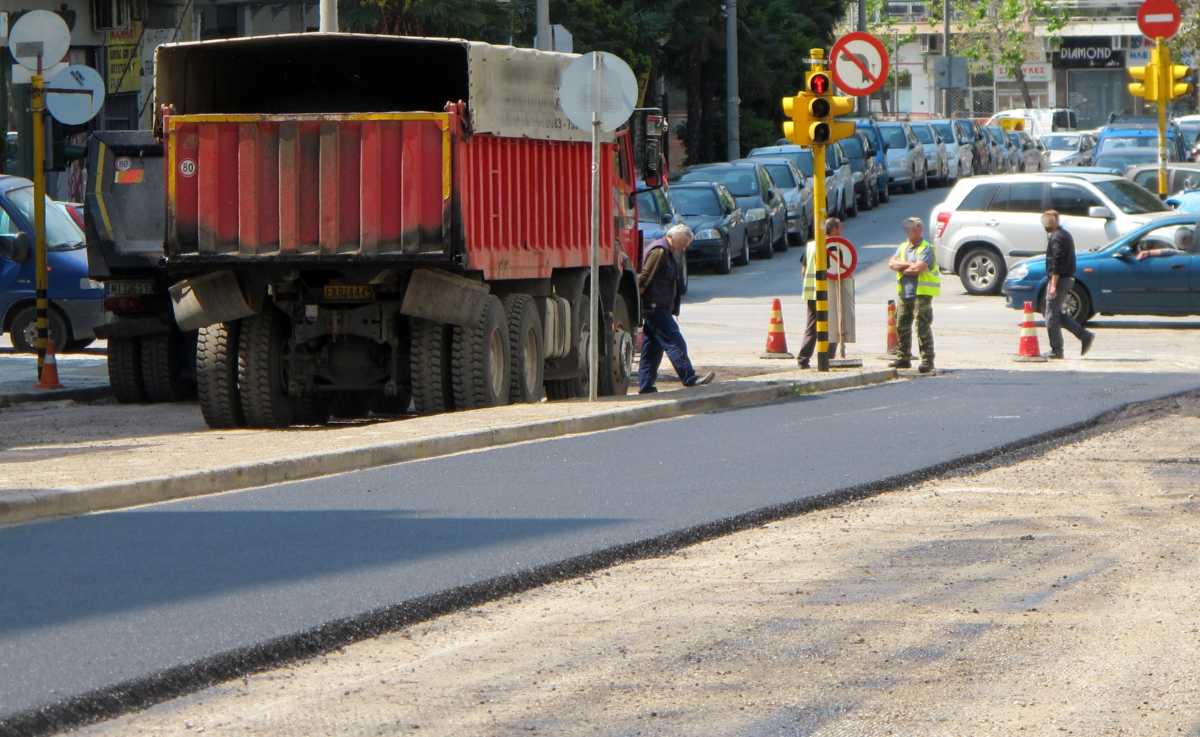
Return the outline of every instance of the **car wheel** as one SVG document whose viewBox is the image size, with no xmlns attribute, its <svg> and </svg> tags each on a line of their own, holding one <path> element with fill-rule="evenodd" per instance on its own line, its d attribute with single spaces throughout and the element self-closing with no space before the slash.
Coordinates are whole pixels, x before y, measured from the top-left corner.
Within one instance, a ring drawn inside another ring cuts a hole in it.
<svg viewBox="0 0 1200 737">
<path fill-rule="evenodd" d="M 884 185 L 880 189 L 878 193 L 878 201 L 882 203 L 886 203 L 890 201 L 890 185 L 885 181 Z"/>
<path fill-rule="evenodd" d="M 766 259 L 772 259 L 774 256 L 774 249 L 773 244 L 775 238 L 773 228 L 769 229 L 766 237 L 764 241 L 765 246 L 762 250 L 762 256 Z"/>
<path fill-rule="evenodd" d="M 960 263 L 959 272 L 960 279 L 966 291 L 972 295 L 989 295 L 999 293 L 1006 271 L 1005 265 L 999 254 L 989 248 L 981 247 L 975 247 L 967 252 Z"/>
<path fill-rule="evenodd" d="M 727 238 L 724 242 L 721 259 L 718 263 L 717 268 L 717 273 L 723 275 L 728 274 L 732 271 L 733 265 L 731 246 Z"/>
<path fill-rule="evenodd" d="M 786 252 L 789 247 L 789 235 L 785 224 L 783 230 L 778 239 L 773 244 L 774 250 L 778 252 Z"/>
<path fill-rule="evenodd" d="M 911 176 L 909 181 L 904 187 L 903 191 L 908 194 L 914 194 L 916 190 L 916 180 L 915 175 Z"/>
<path fill-rule="evenodd" d="M 738 266 L 745 266 L 749 264 L 751 259 L 751 255 L 749 246 L 748 237 L 743 230 L 742 246 L 740 254 L 736 262 Z"/>
<path fill-rule="evenodd" d="M 858 212 L 858 205 L 857 196 L 851 191 L 849 198 L 849 202 L 846 208 L 846 213 L 848 217 L 853 218 L 857 216 Z"/>
<path fill-rule="evenodd" d="M 13 347 L 17 352 L 32 353 L 36 352 L 37 331 L 36 326 L 36 307 L 31 305 L 21 309 L 14 317 L 10 325 L 10 336 Z M 52 306 L 48 311 L 48 338 L 54 344 L 55 354 L 66 352 L 70 333 L 64 320 Z"/>
<path fill-rule="evenodd" d="M 1077 282 L 1073 286 L 1071 291 L 1064 300 L 1063 309 L 1064 314 L 1071 316 L 1076 322 L 1082 325 L 1088 322 L 1094 314 L 1086 288 Z"/>
</svg>

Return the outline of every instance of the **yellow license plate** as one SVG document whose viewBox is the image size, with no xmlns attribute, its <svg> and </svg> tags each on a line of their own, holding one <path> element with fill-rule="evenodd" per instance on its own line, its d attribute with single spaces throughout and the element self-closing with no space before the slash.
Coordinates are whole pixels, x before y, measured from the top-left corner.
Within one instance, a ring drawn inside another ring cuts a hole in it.
<svg viewBox="0 0 1200 737">
<path fill-rule="evenodd" d="M 374 292 L 372 287 L 368 285 L 347 285 L 336 284 L 323 286 L 323 298 L 327 301 L 372 301 L 374 297 Z"/>
</svg>

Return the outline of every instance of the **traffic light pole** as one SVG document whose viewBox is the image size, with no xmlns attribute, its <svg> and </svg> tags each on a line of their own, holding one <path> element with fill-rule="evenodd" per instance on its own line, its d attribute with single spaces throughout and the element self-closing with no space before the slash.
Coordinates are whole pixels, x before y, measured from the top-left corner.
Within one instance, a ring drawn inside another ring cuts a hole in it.
<svg viewBox="0 0 1200 737">
<path fill-rule="evenodd" d="M 813 163 L 814 221 L 814 260 L 816 323 L 816 341 L 817 367 L 819 372 L 828 372 L 830 367 L 828 331 L 828 285 L 827 280 L 828 258 L 824 228 L 824 215 L 826 211 L 826 144 L 814 144 L 811 146 Z"/>
<path fill-rule="evenodd" d="M 1158 192 L 1160 199 L 1165 199 L 1168 195 L 1167 152 L 1166 143 L 1167 106 L 1169 94 L 1173 81 L 1170 76 L 1171 66 L 1169 62 L 1163 62 L 1164 47 L 1162 38 L 1156 38 L 1155 43 L 1156 55 L 1160 61 L 1155 70 L 1160 76 L 1157 88 L 1159 92 L 1157 102 L 1158 122 Z"/>
<path fill-rule="evenodd" d="M 32 135 L 33 163 L 32 171 L 34 184 L 33 207 L 35 238 L 35 269 L 37 381 L 41 380 L 47 347 L 48 333 L 48 289 L 47 256 L 45 229 L 45 142 L 44 137 L 45 85 L 39 56 L 38 72 L 32 76 L 31 108 L 33 125 Z"/>
</svg>

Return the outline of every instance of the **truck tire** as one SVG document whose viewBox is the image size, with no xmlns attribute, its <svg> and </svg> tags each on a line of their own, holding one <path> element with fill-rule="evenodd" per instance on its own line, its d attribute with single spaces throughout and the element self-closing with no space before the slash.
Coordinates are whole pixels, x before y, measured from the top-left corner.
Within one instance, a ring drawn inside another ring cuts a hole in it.
<svg viewBox="0 0 1200 737">
<path fill-rule="evenodd" d="M 202 414 L 209 428 L 218 429 L 242 427 L 246 424 L 238 388 L 238 360 L 240 323 L 236 321 L 211 325 L 199 330 L 197 340 L 197 357 L 196 364 L 198 397 Z"/>
<path fill-rule="evenodd" d="M 476 316 L 474 325 L 454 328 L 452 370 L 452 380 L 455 406 L 464 409 L 495 406 L 508 403 L 511 379 L 509 355 L 510 343 L 504 308 L 499 298 L 492 296 L 486 300 Z"/>
<path fill-rule="evenodd" d="M 453 395 L 450 379 L 450 359 L 453 328 L 448 325 L 414 318 L 411 323 L 411 336 L 410 364 L 412 379 L 412 394 L 416 412 L 420 414 L 430 414 L 454 409 Z"/>
<path fill-rule="evenodd" d="M 183 334 L 171 333 L 141 337 L 141 354 L 142 374 L 146 397 L 151 402 L 176 402 L 191 398 L 195 390 L 194 385 L 182 376 L 188 350 Z"/>
<path fill-rule="evenodd" d="M 618 292 L 614 304 L 612 326 L 607 332 L 609 350 L 601 366 L 598 393 L 607 396 L 625 396 L 628 392 L 631 381 L 635 331 L 630 318 L 630 311 L 623 294 Z"/>
<path fill-rule="evenodd" d="M 142 403 L 146 401 L 142 378 L 140 351 L 140 341 L 136 338 L 113 338 L 108 341 L 107 354 L 107 362 L 110 385 L 117 400 L 121 403 Z"/>
<path fill-rule="evenodd" d="M 287 393 L 285 344 L 287 337 L 283 316 L 269 306 L 266 311 L 241 320 L 238 355 L 238 383 L 242 407 L 247 425 L 254 427 L 271 428 L 287 427 L 298 421 L 297 404 Z"/>
<path fill-rule="evenodd" d="M 507 297 L 504 302 L 507 317 L 510 352 L 510 379 L 509 400 L 514 403 L 538 402 L 541 398 L 544 390 L 544 335 L 540 317 L 532 297 L 524 294 L 515 294 Z"/>
</svg>

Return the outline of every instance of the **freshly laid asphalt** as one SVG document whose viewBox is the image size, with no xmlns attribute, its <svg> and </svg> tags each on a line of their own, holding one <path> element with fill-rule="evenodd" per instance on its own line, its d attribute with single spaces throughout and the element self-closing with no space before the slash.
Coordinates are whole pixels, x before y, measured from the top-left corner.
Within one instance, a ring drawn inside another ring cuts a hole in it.
<svg viewBox="0 0 1200 737">
<path fill-rule="evenodd" d="M 767 407 L 677 419 L 613 431 L 515 446 L 137 509 L 0 529 L 0 734 L 13 715 L 66 702 L 92 691 L 385 607 L 758 510 L 925 469 L 1080 423 L 1120 406 L 1200 387 L 1200 377 L 1185 374 L 1025 372 L 953 371 L 939 377 L 802 399 Z"/>
</svg>

